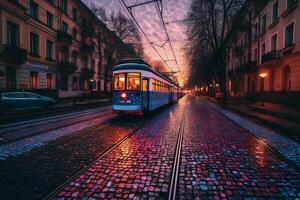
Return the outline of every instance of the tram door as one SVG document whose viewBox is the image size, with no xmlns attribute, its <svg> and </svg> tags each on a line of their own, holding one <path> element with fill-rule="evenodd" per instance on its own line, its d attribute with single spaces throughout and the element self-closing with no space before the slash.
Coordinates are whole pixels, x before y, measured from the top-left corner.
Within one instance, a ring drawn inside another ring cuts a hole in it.
<svg viewBox="0 0 300 200">
<path fill-rule="evenodd" d="M 142 79 L 142 105 L 144 111 L 148 111 L 149 109 L 149 79 Z"/>
</svg>

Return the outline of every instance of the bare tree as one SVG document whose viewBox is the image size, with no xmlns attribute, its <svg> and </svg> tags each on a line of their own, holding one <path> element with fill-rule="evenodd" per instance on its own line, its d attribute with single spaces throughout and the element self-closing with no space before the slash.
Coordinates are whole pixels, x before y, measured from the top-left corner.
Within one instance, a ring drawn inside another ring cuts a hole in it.
<svg viewBox="0 0 300 200">
<path fill-rule="evenodd" d="M 151 64 L 152 68 L 158 72 L 165 72 L 167 71 L 166 68 L 165 64 L 161 61 L 159 60 L 155 60 L 151 62 Z"/>
<path fill-rule="evenodd" d="M 137 29 L 133 21 L 127 18 L 121 13 L 111 13 L 108 18 L 104 8 L 98 7 L 93 3 L 91 3 L 90 7 L 93 13 L 102 21 L 107 24 L 105 25 L 103 24 L 102 28 L 103 30 L 95 34 L 96 44 L 96 48 L 98 49 L 99 59 L 98 71 L 100 72 L 103 67 L 104 67 L 104 91 L 107 92 L 106 84 L 107 86 L 107 77 L 110 70 L 117 62 L 119 60 L 123 58 L 142 56 L 143 50 L 141 43 L 141 38 Z M 104 56 L 105 56 L 107 63 L 105 66 L 103 66 L 102 58 Z M 101 49 L 104 44 L 106 47 L 103 53 Z M 107 25 L 109 28 L 108 30 Z"/>
<path fill-rule="evenodd" d="M 209 63 L 209 66 L 213 68 L 210 79 L 215 79 L 219 82 L 220 88 L 224 95 L 225 100 L 227 96 L 226 91 L 226 85 L 225 64 L 227 48 L 229 48 L 230 42 L 237 28 L 234 26 L 238 23 L 235 22 L 238 12 L 244 3 L 244 0 L 193 0 L 188 16 L 187 21 L 188 48 L 187 55 L 193 68 L 198 67 L 204 67 L 203 65 Z"/>
</svg>

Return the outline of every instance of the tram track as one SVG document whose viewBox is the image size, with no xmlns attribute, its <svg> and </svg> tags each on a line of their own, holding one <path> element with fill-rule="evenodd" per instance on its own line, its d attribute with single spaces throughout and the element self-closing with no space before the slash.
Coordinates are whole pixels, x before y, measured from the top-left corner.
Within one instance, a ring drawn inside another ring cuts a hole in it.
<svg viewBox="0 0 300 200">
<path fill-rule="evenodd" d="M 63 119 L 64 121 L 71 120 L 75 120 L 72 122 L 68 122 L 61 125 L 57 125 L 52 128 L 50 128 L 32 133 L 28 134 L 29 135 L 18 136 L 14 139 L 4 140 L 5 139 L 0 140 L 0 146 L 25 139 L 38 135 L 43 134 L 49 132 L 67 127 L 80 123 L 90 120 L 95 120 L 111 114 L 112 115 L 113 115 L 111 112 L 107 113 L 105 112 L 110 111 L 111 107 L 109 106 L 108 106 L 92 112 L 88 112 L 88 111 L 78 114 L 80 115 L 68 114 L 69 115 L 73 115 L 64 119 L 65 116 L 59 117 L 57 118 L 59 119 L 53 118 L 55 120 L 41 119 L 38 124 L 33 124 L 36 125 L 41 126 L 46 124 L 48 125 L 52 125 L 48 123 L 53 123 L 62 121 Z M 10 134 L 10 132 L 15 131 L 20 131 L 20 130 L 24 131 L 24 129 L 28 128 L 32 128 L 33 125 L 30 125 L 31 122 L 27 124 L 26 123 L 25 128 L 22 124 L 20 127 L 16 127 L 15 129 L 11 129 L 5 130 L 0 132 L 0 139 L 1 137 L 2 139 L 5 134 Z M 79 118 L 86 115 L 96 115 L 94 116 L 89 116 L 85 118 L 80 120 L 76 120 L 76 118 Z"/>
<path fill-rule="evenodd" d="M 114 150 L 131 137 L 141 128 L 152 120 L 152 117 L 144 122 L 136 128 L 132 129 L 126 136 L 121 139 L 116 143 L 110 147 L 88 164 L 82 169 L 76 173 L 62 184 L 45 197 L 44 196 L 43 200 L 49 200 L 55 198 L 55 197 L 58 193 L 60 191 L 65 187 L 75 180 L 81 175 L 88 170 L 95 164 L 105 157 L 107 155 Z M 168 200 L 175 200 L 176 198 L 177 187 L 178 181 L 179 171 L 181 156 L 181 152 L 183 140 L 184 126 L 184 119 L 186 111 L 186 109 L 184 109 L 182 115 L 181 115 L 179 124 L 175 150 L 174 161 L 171 179 L 169 191 Z M 184 107 L 186 107 L 187 103 L 186 103 Z M 97 130 L 99 129 L 98 127 Z"/>
<path fill-rule="evenodd" d="M 99 105 L 104 106 L 111 105 L 111 102 L 104 102 L 100 104 L 92 103 L 94 104 L 82 105 L 78 105 L 62 107 L 54 107 L 50 109 L 46 110 L 35 109 L 28 111 L 17 112 L 3 113 L 0 117 L 0 127 L 8 125 L 8 124 L 21 123 L 23 122 L 24 118 L 28 118 L 32 120 L 38 120 L 40 116 L 41 117 L 45 118 L 46 117 L 54 117 L 63 113 L 67 114 L 72 113 L 75 111 L 78 112 L 85 111 L 83 110 L 90 109 L 99 108 Z"/>
<path fill-rule="evenodd" d="M 170 184 L 169 195 L 168 200 L 175 200 L 176 198 L 177 187 L 178 181 L 179 170 L 180 166 L 181 154 L 183 140 L 184 126 L 184 120 L 186 111 L 185 107 L 180 120 L 178 135 L 177 138 L 175 151 L 174 162 L 172 173 L 172 175 Z M 186 105 L 185 106 L 186 108 Z"/>
<path fill-rule="evenodd" d="M 82 169 L 77 172 L 67 180 L 55 189 L 49 194 L 45 197 L 44 196 L 43 200 L 48 200 L 53 199 L 58 192 L 73 181 L 86 171 L 96 163 L 108 154 L 114 150 L 118 147 L 123 143 L 137 132 L 141 128 L 152 120 L 151 116 L 150 119 L 148 119 L 143 122 L 137 127 L 133 129 L 130 130 L 128 134 L 117 142 L 107 149 L 101 154 L 94 159 L 94 160 L 89 163 Z M 106 124 L 102 126 L 103 128 L 109 125 L 110 124 Z M 95 130 L 100 130 L 101 128 L 102 127 L 98 128 Z"/>
</svg>

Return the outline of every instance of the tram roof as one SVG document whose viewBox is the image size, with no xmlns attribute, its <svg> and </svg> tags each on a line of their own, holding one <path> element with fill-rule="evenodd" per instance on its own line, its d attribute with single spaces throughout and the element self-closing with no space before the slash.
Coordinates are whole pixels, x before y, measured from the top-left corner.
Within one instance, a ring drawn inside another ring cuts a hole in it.
<svg viewBox="0 0 300 200">
<path fill-rule="evenodd" d="M 172 84 L 176 85 L 171 79 L 152 69 L 149 65 L 141 63 L 133 63 L 135 62 L 129 63 L 130 62 L 122 64 L 117 65 L 114 69 L 114 71 L 125 70 L 129 70 L 134 69 L 139 70 L 143 70 L 151 72 L 157 75 L 161 78 L 167 81 L 172 83 Z"/>
</svg>

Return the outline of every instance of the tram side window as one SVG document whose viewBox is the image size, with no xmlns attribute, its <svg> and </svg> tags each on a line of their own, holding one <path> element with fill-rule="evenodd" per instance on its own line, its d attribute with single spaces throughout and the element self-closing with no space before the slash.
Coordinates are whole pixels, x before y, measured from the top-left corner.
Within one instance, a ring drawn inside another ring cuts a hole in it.
<svg viewBox="0 0 300 200">
<path fill-rule="evenodd" d="M 123 74 L 115 74 L 114 79 L 114 89 L 117 90 L 125 90 L 125 74 L 121 73 Z"/>
<path fill-rule="evenodd" d="M 141 89 L 140 82 L 140 74 L 138 73 L 128 73 L 127 76 L 127 90 L 139 90 Z"/>
</svg>

